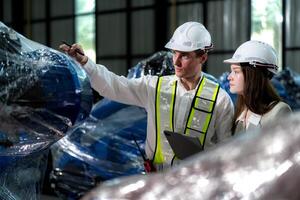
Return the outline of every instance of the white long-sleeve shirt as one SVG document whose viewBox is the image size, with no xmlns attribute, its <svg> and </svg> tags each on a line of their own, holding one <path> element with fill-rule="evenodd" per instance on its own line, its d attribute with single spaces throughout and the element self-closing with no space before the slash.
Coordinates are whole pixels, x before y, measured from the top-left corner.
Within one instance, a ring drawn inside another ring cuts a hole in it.
<svg viewBox="0 0 300 200">
<path fill-rule="evenodd" d="M 147 112 L 147 133 L 145 149 L 148 158 L 152 159 L 154 155 L 156 138 L 155 111 L 155 102 L 156 86 L 158 78 L 157 76 L 146 76 L 136 79 L 128 79 L 123 76 L 119 76 L 107 70 L 106 66 L 95 64 L 93 61 L 89 60 L 83 67 L 89 76 L 93 88 L 103 96 L 112 100 L 127 104 L 134 105 L 145 108 Z M 205 142 L 204 148 L 206 149 L 223 140 L 231 135 L 231 128 L 234 110 L 232 102 L 228 94 L 224 90 L 220 88 L 212 118 L 210 123 Z M 178 85 L 176 93 L 176 97 L 174 115 L 174 127 L 176 132 L 183 132 L 186 124 L 186 122 L 190 109 L 196 90 L 196 89 L 187 91 L 181 83 L 180 79 L 174 75 L 174 79 L 178 80 Z"/>
</svg>

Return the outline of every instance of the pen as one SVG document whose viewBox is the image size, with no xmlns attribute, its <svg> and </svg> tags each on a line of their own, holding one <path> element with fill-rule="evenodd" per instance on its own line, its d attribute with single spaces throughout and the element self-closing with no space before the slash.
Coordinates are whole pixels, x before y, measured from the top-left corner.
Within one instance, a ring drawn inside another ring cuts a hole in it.
<svg viewBox="0 0 300 200">
<path fill-rule="evenodd" d="M 73 46 L 71 45 L 65 41 L 61 41 L 61 42 L 69 47 Z M 77 49 L 75 51 L 79 54 L 83 56 L 85 56 L 84 53 L 83 53 Z"/>
</svg>

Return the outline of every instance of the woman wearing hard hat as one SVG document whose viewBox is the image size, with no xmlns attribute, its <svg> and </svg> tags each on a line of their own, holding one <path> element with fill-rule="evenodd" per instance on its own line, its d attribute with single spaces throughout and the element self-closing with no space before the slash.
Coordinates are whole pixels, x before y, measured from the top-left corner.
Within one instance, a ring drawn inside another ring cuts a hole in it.
<svg viewBox="0 0 300 200">
<path fill-rule="evenodd" d="M 273 121 L 291 112 L 289 105 L 283 102 L 272 86 L 270 80 L 278 71 L 276 51 L 271 46 L 263 42 L 251 40 L 244 43 L 237 48 L 232 58 L 223 61 L 231 64 L 231 72 L 228 77 L 230 84 L 230 92 L 236 94 L 237 94 L 237 100 L 232 131 L 233 134 L 242 132 L 250 129 L 263 127 Z"/>
<path fill-rule="evenodd" d="M 206 78 L 202 72 L 202 65 L 207 61 L 207 52 L 212 48 L 211 37 L 209 33 L 203 25 L 197 22 L 187 22 L 178 27 L 175 31 L 171 40 L 167 43 L 165 47 L 173 51 L 173 62 L 175 70 L 175 75 L 165 76 L 160 77 L 147 75 L 137 79 L 128 79 L 122 76 L 118 76 L 107 70 L 105 66 L 101 65 L 97 65 L 85 56 L 79 45 L 75 44 L 70 47 L 66 45 L 61 45 L 60 48 L 76 59 L 88 73 L 93 88 L 98 91 L 101 95 L 110 99 L 124 103 L 139 106 L 145 108 L 147 112 L 147 135 L 145 148 L 146 154 L 151 163 L 148 166 L 154 165 L 157 170 L 161 170 L 167 168 L 177 162 L 178 160 L 166 138 L 164 131 L 178 132 L 198 138 L 201 144 L 204 149 L 208 148 L 223 140 L 231 135 L 231 123 L 233 115 L 233 104 L 228 94 L 216 83 Z"/>
</svg>

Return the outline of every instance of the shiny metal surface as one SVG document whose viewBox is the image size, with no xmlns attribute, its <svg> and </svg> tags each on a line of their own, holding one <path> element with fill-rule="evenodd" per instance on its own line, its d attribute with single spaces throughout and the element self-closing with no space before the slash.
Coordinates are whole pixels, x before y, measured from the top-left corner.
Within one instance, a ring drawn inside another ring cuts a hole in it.
<svg viewBox="0 0 300 200">
<path fill-rule="evenodd" d="M 141 199 L 145 200 L 160 199 L 218 199 L 222 200 L 233 199 L 267 199 L 278 200 L 286 199 L 293 200 L 300 199 L 300 193 L 298 188 L 300 183 L 300 113 L 297 113 L 292 116 L 288 117 L 283 121 L 275 122 L 268 127 L 259 131 L 251 132 L 241 135 L 204 153 L 198 154 L 183 162 L 178 166 L 163 173 L 135 176 L 114 180 L 106 182 L 86 195 L 82 200 L 123 199 Z"/>
</svg>

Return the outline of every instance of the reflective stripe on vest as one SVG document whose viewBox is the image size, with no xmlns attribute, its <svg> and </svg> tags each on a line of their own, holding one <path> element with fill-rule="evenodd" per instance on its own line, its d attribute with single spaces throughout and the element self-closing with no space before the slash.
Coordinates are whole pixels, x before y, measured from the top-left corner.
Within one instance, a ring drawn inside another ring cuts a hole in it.
<svg viewBox="0 0 300 200">
<path fill-rule="evenodd" d="M 204 147 L 206 135 L 212 116 L 212 115 L 216 101 L 220 86 L 216 83 L 204 77 L 202 83 L 200 84 L 195 97 L 194 98 L 194 102 L 191 108 L 191 110 L 189 116 L 187 120 L 187 124 L 185 128 L 185 134 L 190 135 L 196 137 L 198 137 L 203 147 Z"/>
<path fill-rule="evenodd" d="M 163 132 L 165 130 L 174 131 L 174 111 L 176 96 L 177 85 L 177 81 L 173 80 L 173 76 L 166 76 L 162 77 L 159 77 L 157 84 L 156 91 L 155 114 L 156 112 L 156 145 L 153 160 L 154 164 L 162 164 L 167 161 L 171 163 L 171 161 L 174 156 L 174 154 Z M 204 146 L 205 139 L 206 135 L 212 116 L 217 96 L 219 89 L 219 84 L 216 83 L 204 77 L 203 77 L 198 87 L 188 116 L 184 134 L 192 135 L 193 136 L 198 137 L 202 145 Z"/>
<path fill-rule="evenodd" d="M 156 90 L 156 100 L 155 104 L 156 114 L 156 145 L 153 162 L 156 164 L 162 164 L 165 160 L 164 155 L 168 152 L 173 155 L 173 151 L 170 152 L 170 147 L 164 135 L 163 131 L 166 130 L 174 131 L 174 112 L 175 98 L 176 96 L 177 80 L 170 84 L 170 78 L 173 76 L 167 76 L 163 77 L 159 77 Z M 164 123 L 167 121 L 169 123 Z"/>
</svg>

